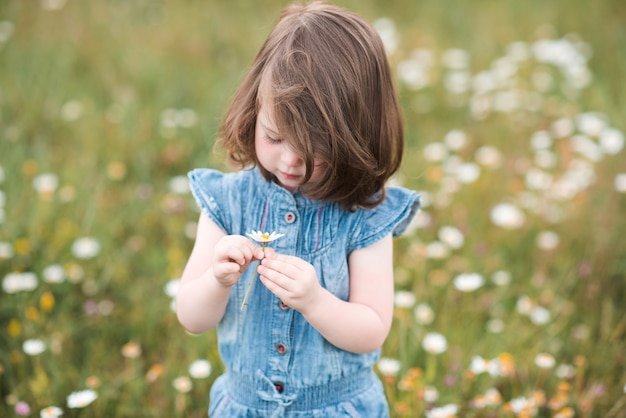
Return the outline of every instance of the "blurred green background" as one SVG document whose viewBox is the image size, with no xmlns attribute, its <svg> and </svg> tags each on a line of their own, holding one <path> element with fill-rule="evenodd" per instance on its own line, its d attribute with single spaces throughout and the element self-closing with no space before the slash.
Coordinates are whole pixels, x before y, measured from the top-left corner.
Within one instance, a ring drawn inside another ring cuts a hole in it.
<svg viewBox="0 0 626 418">
<path fill-rule="evenodd" d="M 626 417 L 626 216 L 626 153 L 623 149 L 626 107 L 626 8 L 621 0 L 582 1 L 446 0 L 345 1 L 335 2 L 373 21 L 387 45 L 405 115 L 407 144 L 403 168 L 395 182 L 424 193 L 425 208 L 410 233 L 396 241 L 397 308 L 395 321 L 378 369 L 385 382 L 393 416 L 526 417 Z M 190 337 L 178 324 L 170 306 L 177 282 L 191 249 L 198 212 L 186 188 L 185 173 L 196 166 L 226 169 L 223 152 L 212 147 L 225 107 L 286 1 L 156 1 L 0 0 L 0 306 L 0 416 L 38 416 L 59 407 L 66 416 L 107 417 L 206 416 L 210 385 L 222 370 L 213 333 Z M 97 397 L 76 403 L 67 396 L 82 389 Z"/>
</svg>

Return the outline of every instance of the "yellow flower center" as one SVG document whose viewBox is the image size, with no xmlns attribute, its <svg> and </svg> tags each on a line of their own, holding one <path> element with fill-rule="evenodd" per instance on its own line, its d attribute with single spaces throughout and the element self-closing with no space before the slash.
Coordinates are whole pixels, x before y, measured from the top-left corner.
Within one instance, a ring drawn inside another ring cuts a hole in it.
<svg viewBox="0 0 626 418">
<path fill-rule="evenodd" d="M 270 234 L 266 233 L 263 233 L 262 235 L 261 233 L 261 237 L 266 240 L 270 238 Z"/>
</svg>

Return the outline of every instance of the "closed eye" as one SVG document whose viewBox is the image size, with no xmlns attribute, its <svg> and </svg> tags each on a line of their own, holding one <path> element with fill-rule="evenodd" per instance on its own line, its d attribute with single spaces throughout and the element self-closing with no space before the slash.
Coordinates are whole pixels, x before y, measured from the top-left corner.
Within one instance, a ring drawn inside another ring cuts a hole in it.
<svg viewBox="0 0 626 418">
<path fill-rule="evenodd" d="M 267 135 L 265 135 L 265 138 L 268 143 L 273 144 L 279 144 L 283 141 L 281 140 L 283 139 L 273 138 Z"/>
</svg>

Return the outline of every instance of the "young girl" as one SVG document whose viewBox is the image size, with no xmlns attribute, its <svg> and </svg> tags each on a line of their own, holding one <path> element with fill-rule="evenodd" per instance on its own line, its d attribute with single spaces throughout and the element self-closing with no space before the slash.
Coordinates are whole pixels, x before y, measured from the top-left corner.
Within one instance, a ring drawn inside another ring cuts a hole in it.
<svg viewBox="0 0 626 418">
<path fill-rule="evenodd" d="M 416 193 L 397 187 L 383 187 L 399 166 L 403 149 L 403 130 L 400 110 L 383 44 L 374 29 L 359 16 L 331 5 L 315 2 L 308 5 L 289 5 L 265 42 L 232 102 L 218 136 L 230 159 L 241 171 L 229 175 L 205 168 L 190 172 L 191 191 L 202 209 L 194 248 L 184 272 L 176 303 L 178 319 L 187 330 L 196 334 L 217 326 L 219 350 L 227 371 L 212 385 L 209 412 L 210 417 L 385 417 L 389 415 L 383 388 L 373 369 L 392 322 L 394 287 L 391 237 L 402 233 L 419 207 Z M 283 236 L 264 247 L 246 236 L 254 231 L 275 231 Z M 243 297 L 257 273 L 246 302 Z"/>
</svg>

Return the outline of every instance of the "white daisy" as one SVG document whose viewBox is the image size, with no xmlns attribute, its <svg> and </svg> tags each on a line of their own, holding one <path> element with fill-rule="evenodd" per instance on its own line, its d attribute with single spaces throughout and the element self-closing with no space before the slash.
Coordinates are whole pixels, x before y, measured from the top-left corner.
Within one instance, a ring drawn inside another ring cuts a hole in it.
<svg viewBox="0 0 626 418">
<path fill-rule="evenodd" d="M 72 246 L 72 252 L 74 256 L 80 259 L 89 259 L 95 257 L 100 251 L 100 243 L 95 238 L 89 237 L 82 237 L 75 240 Z"/>
<path fill-rule="evenodd" d="M 396 376 L 399 372 L 401 368 L 401 363 L 397 359 L 382 357 L 377 363 L 378 369 L 382 375 L 387 376 Z"/>
<path fill-rule="evenodd" d="M 49 406 L 41 410 L 40 414 L 41 418 L 57 418 L 64 414 L 60 407 L 54 406 Z"/>
<path fill-rule="evenodd" d="M 190 392 L 193 387 L 193 385 L 189 377 L 185 376 L 179 376 L 173 380 L 172 384 L 176 391 L 180 393 L 186 393 Z"/>
<path fill-rule="evenodd" d="M 257 242 L 262 243 L 269 243 L 274 241 L 284 236 L 284 234 L 278 233 L 274 231 L 270 233 L 259 231 L 253 231 L 250 233 L 245 234 Z"/>
<path fill-rule="evenodd" d="M 454 285 L 457 290 L 464 292 L 471 292 L 476 290 L 483 286 L 484 282 L 482 275 L 475 273 L 463 273 L 458 275 L 454 279 Z"/>
<path fill-rule="evenodd" d="M 525 214 L 520 209 L 513 205 L 508 203 L 500 203 L 492 208 L 490 215 L 492 222 L 496 225 L 508 229 L 516 229 L 522 227 L 525 221 Z"/>
<path fill-rule="evenodd" d="M 422 346 L 424 350 L 432 354 L 441 354 L 447 350 L 448 346 L 446 338 L 441 333 L 431 332 L 426 334 L 422 342 Z"/>
<path fill-rule="evenodd" d="M 203 378 L 207 378 L 211 373 L 212 369 L 211 364 L 206 360 L 195 360 L 189 367 L 189 375 L 193 378 L 199 379 Z"/>
<path fill-rule="evenodd" d="M 28 339 L 23 342 L 23 350 L 27 355 L 34 356 L 38 355 L 42 353 L 46 350 L 46 345 L 42 340 L 36 339 Z"/>
<path fill-rule="evenodd" d="M 540 353 L 538 354 L 537 354 L 534 360 L 535 363 L 538 367 L 546 369 L 550 369 L 554 367 L 555 363 L 555 359 L 554 358 L 551 354 L 547 353 Z"/>
<path fill-rule="evenodd" d="M 92 403 L 98 396 L 97 393 L 90 389 L 86 389 L 81 391 L 73 392 L 67 397 L 67 404 L 69 408 L 80 408 L 85 407 Z"/>
</svg>

